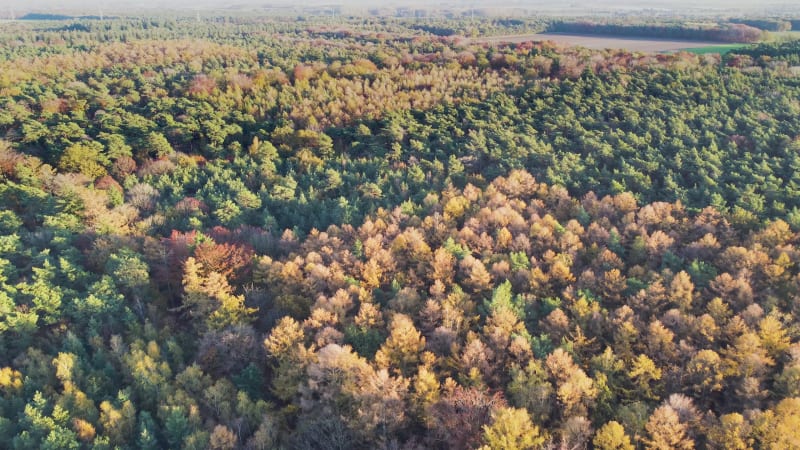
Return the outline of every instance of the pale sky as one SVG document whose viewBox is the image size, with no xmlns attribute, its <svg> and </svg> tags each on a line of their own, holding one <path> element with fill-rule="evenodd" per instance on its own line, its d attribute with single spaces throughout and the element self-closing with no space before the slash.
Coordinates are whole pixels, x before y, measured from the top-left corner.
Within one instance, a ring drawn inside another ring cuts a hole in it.
<svg viewBox="0 0 800 450">
<path fill-rule="evenodd" d="M 272 6 L 283 7 L 303 7 L 333 5 L 357 8 L 391 7 L 408 5 L 414 7 L 432 7 L 437 9 L 456 8 L 496 8 L 500 7 L 531 8 L 552 12 L 562 8 L 566 11 L 586 10 L 585 11 L 630 9 L 664 9 L 679 12 L 705 11 L 714 10 L 720 13 L 735 13 L 744 11 L 769 14 L 781 10 L 800 11 L 800 2 L 795 1 L 751 0 L 707 0 L 701 1 L 679 0 L 575 0 L 564 2 L 549 0 L 449 0 L 433 2 L 429 0 L 252 0 L 0 0 L 0 15 L 6 15 L 12 10 L 17 16 L 29 12 L 57 12 L 83 14 L 96 14 L 101 8 L 105 12 L 151 9 L 169 9 L 192 10 L 259 8 Z"/>
</svg>

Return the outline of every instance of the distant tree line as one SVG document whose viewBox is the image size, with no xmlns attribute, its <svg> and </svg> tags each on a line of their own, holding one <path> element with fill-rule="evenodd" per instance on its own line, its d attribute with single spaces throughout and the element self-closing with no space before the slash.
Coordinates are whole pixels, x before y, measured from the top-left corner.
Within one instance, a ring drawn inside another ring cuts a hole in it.
<svg viewBox="0 0 800 450">
<path fill-rule="evenodd" d="M 678 39 L 706 41 L 746 43 L 756 42 L 763 38 L 763 33 L 760 29 L 741 23 L 734 23 L 708 27 L 702 26 L 690 26 L 677 23 L 673 24 L 663 24 L 659 23 L 647 24 L 610 23 L 586 21 L 556 21 L 549 26 L 548 31 L 555 32 L 623 36 Z"/>
<path fill-rule="evenodd" d="M 751 19 L 738 18 L 734 19 L 729 19 L 730 23 L 742 24 L 767 31 L 780 32 L 792 30 L 793 26 L 792 22 L 788 20 L 778 19 Z"/>
</svg>

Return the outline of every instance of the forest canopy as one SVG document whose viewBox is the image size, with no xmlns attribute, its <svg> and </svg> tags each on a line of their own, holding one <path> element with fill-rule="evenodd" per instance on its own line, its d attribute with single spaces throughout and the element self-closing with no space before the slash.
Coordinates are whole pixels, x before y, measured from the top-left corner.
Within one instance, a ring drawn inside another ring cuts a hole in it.
<svg viewBox="0 0 800 450">
<path fill-rule="evenodd" d="M 479 45 L 461 37 L 471 30 L 523 32 L 541 22 L 488 19 L 419 23 L 380 19 L 296 20 L 220 18 L 211 20 L 155 19 L 11 23 L 0 31 L 0 447 L 16 449 L 280 449 L 789 448 L 797 442 L 800 416 L 800 250 L 800 84 L 797 43 L 761 43 L 724 56 L 564 48 L 550 41 Z"/>
</svg>

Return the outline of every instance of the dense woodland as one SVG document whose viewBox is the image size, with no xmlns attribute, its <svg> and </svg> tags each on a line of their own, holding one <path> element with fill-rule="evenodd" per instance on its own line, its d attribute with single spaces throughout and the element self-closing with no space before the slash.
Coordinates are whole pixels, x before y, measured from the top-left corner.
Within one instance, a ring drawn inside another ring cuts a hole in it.
<svg viewBox="0 0 800 450">
<path fill-rule="evenodd" d="M 767 31 L 780 32 L 792 30 L 793 26 L 792 21 L 784 19 L 772 19 L 768 18 L 758 19 L 739 19 L 735 18 L 730 20 L 731 23 L 740 23 Z"/>
<path fill-rule="evenodd" d="M 539 42 L 497 46 L 477 45 L 442 30 L 490 29 L 499 34 L 530 23 L 495 21 L 428 25 L 378 19 L 300 21 L 224 19 L 211 20 L 121 20 L 6 24 L 0 31 L 0 447 L 15 449 L 474 449 L 797 449 L 800 436 L 800 170 L 800 84 L 797 43 L 755 45 L 725 56 L 594 51 Z"/>
</svg>

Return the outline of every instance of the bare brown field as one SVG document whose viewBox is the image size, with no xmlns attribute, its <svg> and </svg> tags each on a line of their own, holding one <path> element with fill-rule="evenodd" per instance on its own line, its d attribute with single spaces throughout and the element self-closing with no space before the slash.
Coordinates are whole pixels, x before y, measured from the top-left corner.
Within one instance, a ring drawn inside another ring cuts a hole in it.
<svg viewBox="0 0 800 450">
<path fill-rule="evenodd" d="M 592 35 L 585 35 L 554 33 L 539 33 L 537 34 L 529 34 L 481 37 L 469 39 L 473 43 L 488 43 L 492 44 L 505 43 L 517 43 L 531 41 L 552 41 L 562 45 L 573 46 L 580 46 L 592 49 L 625 49 L 631 51 L 653 52 L 672 51 L 684 49 L 707 47 L 718 45 L 720 43 L 697 41 L 687 41 L 663 39 L 624 37 L 615 37 Z"/>
</svg>

